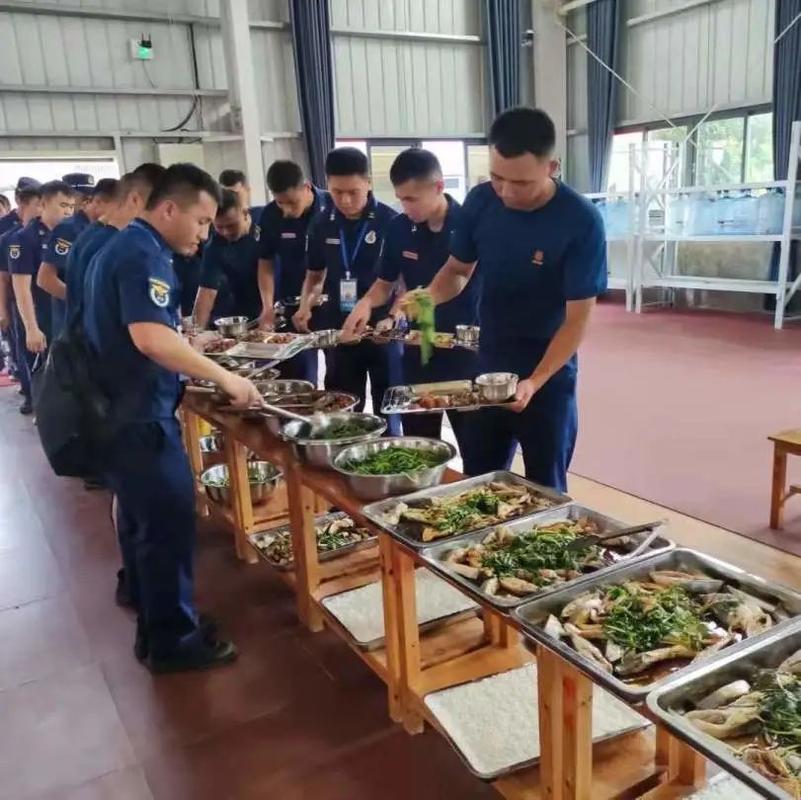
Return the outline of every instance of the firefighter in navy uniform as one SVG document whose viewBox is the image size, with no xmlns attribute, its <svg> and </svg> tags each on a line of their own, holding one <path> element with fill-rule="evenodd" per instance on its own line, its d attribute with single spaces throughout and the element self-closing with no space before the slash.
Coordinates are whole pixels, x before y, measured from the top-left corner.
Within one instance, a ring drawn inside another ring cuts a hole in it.
<svg viewBox="0 0 801 800">
<path fill-rule="evenodd" d="M 326 174 L 333 205 L 313 218 L 309 227 L 307 243 L 307 270 L 302 289 L 300 307 L 293 320 L 297 330 L 307 331 L 317 298 L 324 292 L 329 296 L 329 303 L 320 309 L 321 327 L 339 329 L 358 301 L 367 293 L 374 281 L 388 224 L 397 215 L 393 209 L 377 200 L 370 190 L 367 156 L 356 148 L 345 147 L 332 150 L 326 158 Z M 352 344 L 345 344 L 326 350 L 326 389 L 348 392 L 360 398 L 359 410 L 363 410 L 368 375 L 370 380 L 373 410 L 378 414 L 386 388 L 401 381 L 401 349 L 397 342 L 385 345 L 366 340 Z M 401 430 L 397 415 L 389 415 L 387 432 L 396 436 Z M 374 309 L 371 322 L 375 323 L 388 315 L 387 305 Z"/>
<path fill-rule="evenodd" d="M 200 623 L 193 599 L 193 564 L 195 529 L 195 487 L 175 413 L 181 398 L 180 374 L 215 382 L 239 408 L 260 401 L 253 383 L 227 372 L 189 346 L 176 331 L 179 321 L 177 280 L 172 265 L 173 252 L 190 254 L 206 239 L 219 202 L 219 187 L 207 173 L 188 163 L 170 166 L 151 194 L 144 213 L 113 238 L 92 260 L 86 278 L 82 321 L 89 341 L 98 358 L 98 382 L 108 397 L 117 429 L 104 460 L 107 479 L 119 500 L 118 531 L 132 604 L 138 609 L 135 655 L 155 672 L 203 669 L 228 663 L 236 657 L 236 649 Z"/>
</svg>

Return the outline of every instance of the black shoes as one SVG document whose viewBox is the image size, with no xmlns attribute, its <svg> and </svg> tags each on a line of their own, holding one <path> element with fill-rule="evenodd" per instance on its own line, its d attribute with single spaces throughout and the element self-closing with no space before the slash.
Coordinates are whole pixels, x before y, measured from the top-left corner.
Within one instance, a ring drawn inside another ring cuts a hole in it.
<svg viewBox="0 0 801 800">
<path fill-rule="evenodd" d="M 163 674 L 188 671 L 196 671 L 216 668 L 232 663 L 238 656 L 238 652 L 233 643 L 215 638 L 209 639 L 204 638 L 199 644 L 166 658 L 157 658 L 150 656 L 147 662 L 148 669 L 155 674 Z"/>
<path fill-rule="evenodd" d="M 20 406 L 19 410 L 21 414 L 27 416 L 33 414 L 33 407 L 31 401 L 26 401 Z"/>
<path fill-rule="evenodd" d="M 200 613 L 198 620 L 198 625 L 203 643 L 210 644 L 217 642 L 218 632 L 218 625 L 211 615 Z M 147 635 L 137 621 L 136 633 L 134 647 L 134 654 L 138 661 L 145 662 L 149 655 L 149 645 L 147 639 Z"/>
<path fill-rule="evenodd" d="M 136 608 L 131 598 L 124 568 L 117 570 L 117 583 L 115 591 L 115 600 L 117 605 L 123 608 L 132 609 Z"/>
</svg>

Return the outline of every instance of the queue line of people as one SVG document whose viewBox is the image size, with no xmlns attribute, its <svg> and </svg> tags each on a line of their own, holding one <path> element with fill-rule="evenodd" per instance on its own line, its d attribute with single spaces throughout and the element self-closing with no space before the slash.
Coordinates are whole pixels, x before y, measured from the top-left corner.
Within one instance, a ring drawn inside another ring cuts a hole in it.
<svg viewBox="0 0 801 800">
<path fill-rule="evenodd" d="M 265 207 L 251 207 L 248 181 L 241 172 L 225 170 L 219 183 L 195 165 L 142 165 L 113 184 L 100 182 L 84 200 L 86 181 L 57 181 L 39 186 L 21 178 L 15 211 L 0 220 L 12 230 L 0 239 L 0 269 L 5 265 L 11 281 L 0 279 L 0 321 L 12 310 L 22 386 L 29 406 L 32 359 L 45 349 L 52 332 L 52 310 L 61 302 L 64 334 L 81 330 L 96 357 L 96 379 L 111 407 L 117 427 L 98 468 L 116 499 L 116 526 L 123 563 L 118 598 L 138 611 L 135 655 L 155 672 L 214 667 L 234 660 L 237 651 L 196 608 L 193 600 L 194 483 L 175 417 L 182 395 L 181 376 L 213 381 L 240 407 L 259 401 L 256 387 L 194 350 L 177 331 L 190 308 L 196 326 L 209 327 L 218 316 L 242 315 L 272 328 L 278 305 L 286 309 L 290 331 L 337 328 L 355 342 L 325 350 L 326 388 L 355 393 L 363 408 L 369 383 L 374 410 L 390 384 L 471 378 L 480 372 L 509 371 L 521 376 L 512 408 L 448 414 L 468 475 L 509 467 L 517 444 L 521 445 L 527 478 L 563 490 L 577 431 L 576 354 L 596 297 L 606 289 L 604 227 L 592 205 L 555 178 L 555 129 L 545 113 L 523 107 L 501 113 L 489 132 L 491 181 L 473 188 L 462 205 L 445 193 L 442 170 L 434 154 L 415 147 L 399 154 L 389 174 L 403 213 L 399 214 L 372 195 L 367 157 L 356 148 L 335 148 L 326 159 L 327 188 L 314 187 L 293 161 L 273 162 L 265 179 L 274 199 Z M 438 350 L 424 367 L 417 348 L 378 344 L 360 336 L 369 327 L 399 324 L 405 313 L 405 291 L 427 286 L 435 302 L 435 330 L 452 333 L 457 325 L 481 325 L 480 352 Z M 282 365 L 285 376 L 317 380 L 317 352 L 311 350 Z M 443 413 L 404 418 L 405 433 L 440 437 Z M 77 192 L 82 211 L 64 221 Z M 400 433 L 400 419 L 390 418 L 389 433 Z"/>
</svg>

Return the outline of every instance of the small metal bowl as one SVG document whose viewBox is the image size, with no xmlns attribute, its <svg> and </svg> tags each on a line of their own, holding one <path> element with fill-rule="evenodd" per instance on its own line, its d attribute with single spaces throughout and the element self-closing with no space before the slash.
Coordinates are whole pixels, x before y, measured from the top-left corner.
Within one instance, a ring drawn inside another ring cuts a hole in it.
<svg viewBox="0 0 801 800">
<path fill-rule="evenodd" d="M 250 461 L 248 465 L 251 501 L 255 505 L 265 502 L 273 492 L 283 474 L 271 463 L 264 461 Z M 218 464 L 204 471 L 200 476 L 200 480 L 210 500 L 231 507 L 231 490 L 230 485 L 216 485 L 216 482 L 224 480 L 228 482 L 229 473 L 227 464 Z"/>
<path fill-rule="evenodd" d="M 315 387 L 313 383 L 305 380 L 289 379 L 280 379 L 278 380 L 266 380 L 257 382 L 257 387 L 261 395 L 283 396 L 313 391 Z"/>
<path fill-rule="evenodd" d="M 480 334 L 480 329 L 478 326 L 468 325 L 456 325 L 455 330 L 455 338 L 458 343 L 468 345 L 474 345 L 478 343 Z"/>
<path fill-rule="evenodd" d="M 386 420 L 379 416 L 364 413 L 334 412 L 335 413 L 317 415 L 307 422 L 292 420 L 284 424 L 281 429 L 281 436 L 292 443 L 299 459 L 315 467 L 323 469 L 332 469 L 334 459 L 342 450 L 351 445 L 380 437 L 387 428 Z M 361 433 L 350 437 L 335 439 L 312 438 L 313 433 L 324 433 L 325 428 L 338 421 L 347 421 L 357 419 L 364 422 L 365 430 Z"/>
<path fill-rule="evenodd" d="M 287 309 L 295 309 L 300 306 L 301 296 L 289 296 L 280 301 L 283 306 Z M 329 296 L 328 294 L 320 294 L 314 307 L 320 306 L 328 302 Z"/>
<path fill-rule="evenodd" d="M 225 337 L 236 337 L 245 334 L 248 330 L 249 319 L 244 316 L 232 316 L 216 319 L 214 323 L 220 334 Z"/>
<path fill-rule="evenodd" d="M 340 342 L 341 331 L 337 329 L 327 329 L 314 332 L 314 347 L 321 348 L 328 348 L 337 346 Z"/>
<path fill-rule="evenodd" d="M 403 494 L 431 487 L 440 483 L 448 462 L 456 455 L 455 448 L 448 443 L 434 438 L 401 436 L 397 437 L 386 437 L 345 447 L 334 459 L 333 466 L 335 470 L 344 476 L 350 488 L 358 498 L 368 500 L 376 500 L 392 495 Z M 441 462 L 435 466 L 414 472 L 389 475 L 362 475 L 351 471 L 345 466 L 353 460 L 361 460 L 374 453 L 393 446 L 435 451 L 441 458 Z"/>
<path fill-rule="evenodd" d="M 499 372 L 497 373 L 487 373 L 480 375 L 474 380 L 482 399 L 489 402 L 503 402 L 513 397 L 516 391 L 519 378 L 514 373 Z"/>
<path fill-rule="evenodd" d="M 223 434 L 219 432 L 216 432 L 199 438 L 199 445 L 201 453 L 205 454 L 209 454 L 222 452 L 224 444 Z"/>
</svg>

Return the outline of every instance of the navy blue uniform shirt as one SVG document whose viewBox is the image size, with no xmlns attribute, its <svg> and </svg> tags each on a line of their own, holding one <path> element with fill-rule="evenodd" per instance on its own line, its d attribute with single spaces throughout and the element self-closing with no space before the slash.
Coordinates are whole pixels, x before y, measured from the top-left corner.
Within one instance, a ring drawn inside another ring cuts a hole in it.
<svg viewBox="0 0 801 800">
<path fill-rule="evenodd" d="M 327 210 L 316 215 L 309 226 L 307 249 L 307 269 L 314 271 L 327 270 L 324 291 L 330 296 L 324 315 L 329 327 L 340 329 L 349 312 L 341 307 L 340 296 L 340 281 L 348 277 L 347 267 L 350 267 L 349 277 L 357 281 L 357 298 L 361 298 L 369 289 L 378 273 L 378 265 L 388 224 L 398 214 L 392 208 L 380 202 L 370 193 L 366 206 L 358 220 L 349 220 L 332 204 Z M 376 321 L 386 316 L 388 305 L 373 310 L 371 320 Z"/>
<path fill-rule="evenodd" d="M 66 306 L 66 319 L 68 323 L 73 320 L 84 298 L 84 282 L 88 265 L 94 256 L 119 230 L 112 226 L 96 221 L 83 229 L 74 243 L 67 260 L 65 281 L 67 289 Z"/>
<path fill-rule="evenodd" d="M 25 226 L 12 231 L 3 239 L 9 274 L 26 275 L 31 276 L 31 291 L 38 325 L 49 341 L 51 332 L 51 296 L 37 286 L 36 278 L 44 250 L 45 242 L 51 230 L 37 216 Z"/>
<path fill-rule="evenodd" d="M 247 234 L 232 243 L 215 232 L 204 249 L 198 286 L 229 294 L 225 306 L 227 315 L 243 315 L 250 319 L 260 316 L 262 305 L 258 285 L 258 260 L 260 256 L 260 221 L 263 211 L 262 207 L 254 207 L 250 209 L 251 225 Z"/>
<path fill-rule="evenodd" d="M 423 286 L 428 286 L 449 257 L 453 231 L 460 224 L 462 209 L 459 203 L 447 195 L 448 209 L 442 229 L 437 232 L 431 231 L 426 223 L 416 224 L 404 214 L 399 215 L 388 223 L 378 277 L 393 283 L 402 277 L 408 290 Z M 435 329 L 439 332 L 454 332 L 457 324 L 478 325 L 478 280 L 471 280 L 460 295 L 446 303 L 435 306 Z"/>
<path fill-rule="evenodd" d="M 58 276 L 61 280 L 65 280 L 66 268 L 67 261 L 71 248 L 81 232 L 91 223 L 84 211 L 77 211 L 76 213 L 62 220 L 51 232 L 45 243 L 42 261 L 52 264 L 56 267 Z"/>
<path fill-rule="evenodd" d="M 329 193 L 313 186 L 314 200 L 309 209 L 297 219 L 286 218 L 275 201 L 268 204 L 264 209 L 259 222 L 260 232 L 260 258 L 273 261 L 275 280 L 274 300 L 279 301 L 300 295 L 305 276 L 306 264 L 306 236 L 312 219 L 319 213 L 324 212 L 333 205 Z"/>
<path fill-rule="evenodd" d="M 86 275 L 83 322 L 89 341 L 100 357 L 100 383 L 110 398 L 116 412 L 124 422 L 148 422 L 171 419 L 180 400 L 179 376 L 146 357 L 135 346 L 127 329 L 130 324 L 141 322 L 159 323 L 176 330 L 178 324 L 179 293 L 176 276 L 172 266 L 173 253 L 159 233 L 145 221 L 137 219 L 114 237 L 93 259 Z"/>
<path fill-rule="evenodd" d="M 14 209 L 0 218 L 0 236 L 2 236 L 22 223 L 21 222 L 17 209 Z"/>
<path fill-rule="evenodd" d="M 481 348 L 505 349 L 511 340 L 550 340 L 564 321 L 567 301 L 592 298 L 606 291 L 607 278 L 605 233 L 601 216 L 591 203 L 567 185 L 558 182 L 554 197 L 542 208 L 532 211 L 519 211 L 506 208 L 488 181 L 475 187 L 467 195 L 459 222 L 455 228 L 450 253 L 464 263 L 478 261 L 477 274 L 483 282 L 480 296 Z"/>
</svg>

